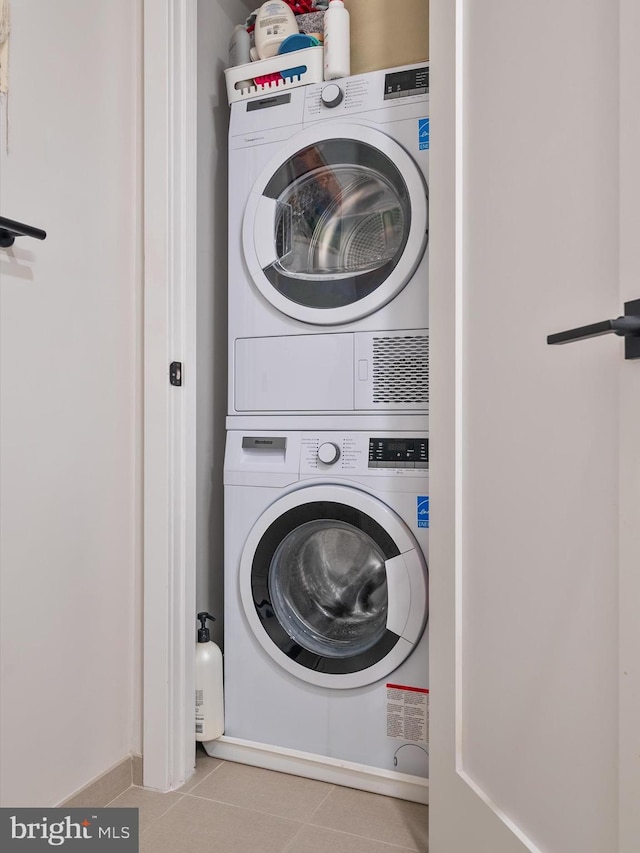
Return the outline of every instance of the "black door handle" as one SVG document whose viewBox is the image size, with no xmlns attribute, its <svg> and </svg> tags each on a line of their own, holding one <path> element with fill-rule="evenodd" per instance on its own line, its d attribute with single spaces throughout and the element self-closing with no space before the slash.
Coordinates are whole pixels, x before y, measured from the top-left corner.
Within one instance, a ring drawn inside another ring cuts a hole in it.
<svg viewBox="0 0 640 853">
<path fill-rule="evenodd" d="M 625 303 L 625 314 L 617 318 L 603 321 L 553 334 L 547 337 L 547 343 L 551 345 L 568 343 L 607 334 L 614 334 L 625 337 L 625 359 L 633 359 L 640 358 L 640 299 Z"/>
<path fill-rule="evenodd" d="M 40 240 L 46 239 L 46 233 L 44 230 L 15 221 L 4 217 L 0 217 L 0 247 L 7 248 L 13 245 L 16 236 L 28 236 Z"/>
</svg>

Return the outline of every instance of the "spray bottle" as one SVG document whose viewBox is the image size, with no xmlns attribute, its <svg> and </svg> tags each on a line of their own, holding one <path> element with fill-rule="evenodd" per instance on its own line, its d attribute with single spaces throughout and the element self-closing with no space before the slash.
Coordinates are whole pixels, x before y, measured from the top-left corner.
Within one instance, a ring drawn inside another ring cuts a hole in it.
<svg viewBox="0 0 640 853">
<path fill-rule="evenodd" d="M 223 674 L 221 649 L 211 641 L 209 630 L 206 626 L 206 620 L 216 621 L 208 612 L 200 612 L 197 617 L 201 623 L 198 633 L 198 640 L 196 648 L 195 675 L 195 728 L 197 741 L 209 741 L 220 737 L 224 731 Z"/>
</svg>

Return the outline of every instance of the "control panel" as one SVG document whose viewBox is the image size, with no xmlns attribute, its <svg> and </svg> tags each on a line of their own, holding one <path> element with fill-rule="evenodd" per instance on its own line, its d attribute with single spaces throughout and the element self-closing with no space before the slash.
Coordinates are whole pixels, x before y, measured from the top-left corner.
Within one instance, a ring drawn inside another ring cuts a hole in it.
<svg viewBox="0 0 640 853">
<path fill-rule="evenodd" d="M 369 445 L 368 468 L 411 468 L 428 469 L 428 438 L 370 438 Z"/>
<path fill-rule="evenodd" d="M 429 66 L 421 66 L 388 72 L 383 71 L 373 72 L 318 84 L 310 84 L 304 88 L 305 96 L 304 115 L 306 121 L 313 121 L 325 116 L 345 115 L 390 107 L 406 103 L 409 96 L 422 96 L 421 101 L 426 101 L 429 93 Z"/>
<path fill-rule="evenodd" d="M 365 433 L 305 433 L 301 436 L 300 472 L 304 474 L 318 474 L 324 472 L 334 474 L 386 475 L 393 474 L 424 476 L 428 470 L 428 437 L 412 434 L 393 437 L 387 436 L 375 436 Z"/>
<path fill-rule="evenodd" d="M 422 67 L 385 74 L 384 100 L 393 100 L 413 95 L 429 93 L 429 67 Z"/>
</svg>

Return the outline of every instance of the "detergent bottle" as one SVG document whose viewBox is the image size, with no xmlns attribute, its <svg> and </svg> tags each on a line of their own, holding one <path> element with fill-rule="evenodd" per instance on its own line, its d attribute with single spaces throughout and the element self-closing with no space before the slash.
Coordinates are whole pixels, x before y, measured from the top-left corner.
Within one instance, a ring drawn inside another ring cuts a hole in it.
<svg viewBox="0 0 640 853">
<path fill-rule="evenodd" d="M 195 674 L 195 732 L 197 741 L 209 741 L 220 737 L 224 731 L 223 671 L 221 650 L 210 638 L 210 633 L 205 620 L 215 621 L 213 617 L 205 611 L 197 614 L 201 624 L 198 633 L 198 639 L 196 649 Z"/>
<path fill-rule="evenodd" d="M 294 13 L 288 4 L 279 0 L 267 0 L 260 8 L 257 14 L 254 33 L 256 51 L 260 59 L 270 58 L 277 55 L 280 44 L 289 36 L 298 33 L 298 27 Z"/>
<path fill-rule="evenodd" d="M 330 80 L 350 75 L 350 17 L 349 12 L 345 7 L 343 0 L 330 0 L 329 6 L 324 16 L 324 80 Z"/>
</svg>

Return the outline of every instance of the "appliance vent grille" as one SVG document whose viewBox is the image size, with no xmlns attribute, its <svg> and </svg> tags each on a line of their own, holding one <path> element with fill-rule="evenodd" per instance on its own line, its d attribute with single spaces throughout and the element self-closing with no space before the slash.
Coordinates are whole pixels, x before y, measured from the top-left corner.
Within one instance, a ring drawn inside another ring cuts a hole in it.
<svg viewBox="0 0 640 853">
<path fill-rule="evenodd" d="M 428 335 L 374 337 L 373 342 L 373 403 L 381 403 L 428 404 L 429 395 L 429 376 Z"/>
</svg>

